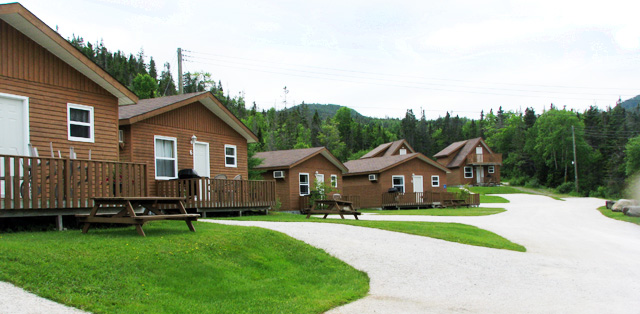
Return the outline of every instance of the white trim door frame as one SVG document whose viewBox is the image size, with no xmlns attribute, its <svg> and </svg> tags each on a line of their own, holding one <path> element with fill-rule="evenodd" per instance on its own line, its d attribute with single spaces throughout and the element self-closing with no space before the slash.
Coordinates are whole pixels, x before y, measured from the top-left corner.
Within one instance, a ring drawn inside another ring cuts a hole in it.
<svg viewBox="0 0 640 314">
<path fill-rule="evenodd" d="M 209 143 L 197 141 L 193 143 L 193 162 L 194 168 L 199 176 L 204 177 L 210 177 L 211 170 L 210 167 L 210 156 Z"/>
<path fill-rule="evenodd" d="M 476 169 L 476 182 L 479 184 L 483 183 L 484 177 L 484 170 L 483 166 L 477 166 Z"/>
<path fill-rule="evenodd" d="M 424 185 L 423 176 L 421 175 L 413 175 L 412 177 L 413 189 L 414 194 L 415 192 L 416 202 L 418 202 L 419 203 L 422 198 L 422 194 L 424 191 Z"/>
<path fill-rule="evenodd" d="M 21 129 L 22 137 L 22 144 L 14 149 L 17 151 L 0 151 L 0 154 L 21 155 L 27 155 L 29 150 L 28 145 L 30 141 L 29 126 L 29 98 L 24 96 L 14 95 L 10 94 L 0 93 L 0 98 L 9 99 L 9 100 L 22 102 L 22 106 L 20 115 L 22 119 L 22 125 Z M 0 119 L 8 117 L 8 114 L 0 111 Z M 12 132 L 11 137 L 15 137 L 18 135 Z"/>
<path fill-rule="evenodd" d="M 29 97 L 10 94 L 0 93 L 0 127 L 2 139 L 0 143 L 0 154 L 28 156 L 29 152 L 30 133 L 29 132 Z M 4 166 L 5 162 L 4 158 L 0 158 L 0 174 L 5 177 L 5 171 Z M 4 180 L 0 184 L 0 197 L 5 197 L 5 191 Z M 14 164 L 10 163 L 9 176 L 15 176 Z M 23 177 L 23 167 L 20 167 L 18 176 Z"/>
</svg>

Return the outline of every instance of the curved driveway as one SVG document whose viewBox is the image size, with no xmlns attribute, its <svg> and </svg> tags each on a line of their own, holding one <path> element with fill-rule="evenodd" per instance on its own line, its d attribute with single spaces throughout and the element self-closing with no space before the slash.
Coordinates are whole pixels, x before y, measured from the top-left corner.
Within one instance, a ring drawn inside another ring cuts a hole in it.
<svg viewBox="0 0 640 314">
<path fill-rule="evenodd" d="M 218 223 L 264 227 L 279 231 L 318 247 L 368 274 L 371 280 L 369 296 L 335 309 L 330 313 L 613 313 L 640 313 L 640 307 L 640 226 L 606 218 L 595 209 L 605 203 L 601 199 L 575 198 L 559 201 L 543 196 L 512 194 L 503 196 L 512 203 L 496 205 L 507 208 L 507 212 L 491 216 L 463 217 L 363 215 L 362 219 L 458 222 L 477 226 L 494 232 L 528 248 L 525 253 L 471 246 L 423 237 L 374 229 L 334 224 L 224 221 L 214 221 Z"/>
</svg>

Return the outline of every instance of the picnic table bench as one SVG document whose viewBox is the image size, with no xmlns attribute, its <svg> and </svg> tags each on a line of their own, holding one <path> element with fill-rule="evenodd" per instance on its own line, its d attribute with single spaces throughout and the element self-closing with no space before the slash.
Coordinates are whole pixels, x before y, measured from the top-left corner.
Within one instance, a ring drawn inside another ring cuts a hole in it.
<svg viewBox="0 0 640 314">
<path fill-rule="evenodd" d="M 85 222 L 81 232 L 87 233 L 92 223 L 130 224 L 135 226 L 137 231 L 141 236 L 145 236 L 142 226 L 148 221 L 161 220 L 184 220 L 190 231 L 195 232 L 192 221 L 196 221 L 200 214 L 187 214 L 184 204 L 186 199 L 182 197 L 99 197 L 94 199 L 94 206 L 89 215 L 76 215 L 80 222 Z M 113 210 L 114 208 L 122 210 L 113 215 L 97 213 L 101 209 L 106 209 Z M 142 213 L 136 215 L 135 208 L 140 207 L 144 208 Z M 166 205 L 161 208 L 158 205 Z"/>
<path fill-rule="evenodd" d="M 353 208 L 353 203 L 349 201 L 326 199 L 324 200 L 314 200 L 312 207 L 308 212 L 306 218 L 308 218 L 313 214 L 324 214 L 323 219 L 326 219 L 329 214 L 338 214 L 344 220 L 344 215 L 354 215 L 355 219 L 358 220 L 358 215 L 361 215 L 361 212 L 355 211 Z M 319 205 L 326 205 L 326 208 L 322 209 L 318 209 Z"/>
<path fill-rule="evenodd" d="M 465 206 L 469 207 L 469 206 L 464 199 L 457 199 L 453 198 L 455 199 L 446 199 L 442 201 L 443 206 L 446 207 L 452 206 L 452 207 L 456 208 L 459 206 Z"/>
</svg>

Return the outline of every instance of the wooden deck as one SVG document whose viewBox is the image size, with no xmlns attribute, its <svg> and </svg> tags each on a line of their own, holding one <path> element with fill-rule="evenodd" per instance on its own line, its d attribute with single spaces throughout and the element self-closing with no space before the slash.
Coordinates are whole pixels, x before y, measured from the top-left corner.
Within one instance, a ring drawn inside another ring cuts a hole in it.
<svg viewBox="0 0 640 314">
<path fill-rule="evenodd" d="M 382 209 L 425 208 L 441 207 L 478 206 L 480 203 L 479 194 L 470 194 L 466 196 L 462 196 L 458 193 L 448 192 L 434 192 L 427 191 L 423 192 L 401 193 L 382 193 Z"/>
</svg>

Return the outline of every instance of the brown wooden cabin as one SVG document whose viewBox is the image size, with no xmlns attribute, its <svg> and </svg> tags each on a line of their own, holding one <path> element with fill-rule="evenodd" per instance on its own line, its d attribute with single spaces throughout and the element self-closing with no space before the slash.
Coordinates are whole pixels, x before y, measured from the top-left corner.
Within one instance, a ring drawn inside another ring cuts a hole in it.
<svg viewBox="0 0 640 314">
<path fill-rule="evenodd" d="M 386 204 L 390 202 L 383 197 L 388 194 L 390 188 L 397 188 L 401 194 L 413 199 L 413 202 L 406 203 L 404 207 L 427 207 L 434 204 L 422 198 L 425 191 L 438 192 L 446 192 L 447 174 L 448 170 L 439 164 L 420 153 L 416 153 L 410 145 L 403 139 L 395 142 L 387 143 L 381 145 L 359 159 L 346 162 L 345 165 L 348 169 L 343 178 L 345 194 L 358 196 L 360 200 L 360 206 L 364 208 L 371 208 L 396 207 L 397 204 Z"/>
<path fill-rule="evenodd" d="M 0 217 L 56 216 L 85 213 L 92 204 L 91 197 L 125 196 L 149 196 L 156 188 L 154 182 L 154 159 L 144 160 L 140 158 L 120 159 L 119 129 L 119 107 L 139 103 L 138 97 L 79 51 L 20 4 L 0 4 L 0 135 Z M 248 198 L 245 194 L 258 195 L 248 186 L 257 184 L 238 183 L 224 185 L 223 190 L 235 195 L 231 202 L 213 204 L 217 206 L 240 208 Z M 246 175 L 246 140 L 237 142 L 237 168 L 226 173 Z M 194 100 L 206 106 L 216 101 L 203 99 Z M 237 122 L 234 116 L 219 118 L 227 122 Z M 197 105 L 186 105 L 186 110 L 199 110 Z M 274 193 L 266 193 L 262 196 L 275 198 Z M 254 137 L 250 132 L 242 136 Z M 242 193 L 232 189 L 243 188 Z M 189 132 L 188 137 L 199 133 Z M 184 166 L 190 166 L 187 158 Z M 203 132 L 201 140 L 207 139 Z M 184 142 L 180 134 L 179 143 Z M 161 119 L 163 114 L 153 118 Z M 212 97 L 200 95 L 195 97 Z M 230 135 L 230 139 L 238 136 Z"/>
<path fill-rule="evenodd" d="M 328 186 L 332 186 L 341 192 L 343 188 L 343 173 L 347 171 L 346 167 L 325 147 L 262 152 L 255 154 L 256 158 L 262 159 L 262 163 L 255 169 L 265 170 L 263 176 L 265 180 L 275 180 L 277 197 L 281 203 L 280 211 L 298 211 L 305 208 L 309 199 L 307 196 L 315 189 L 314 182 L 322 182 Z"/>
<path fill-rule="evenodd" d="M 481 137 L 457 142 L 451 144 L 434 156 L 440 164 L 448 168 L 451 173 L 447 175 L 449 184 L 454 185 L 495 185 L 500 184 L 500 168 L 502 164 L 502 154 L 494 153 Z"/>
</svg>

